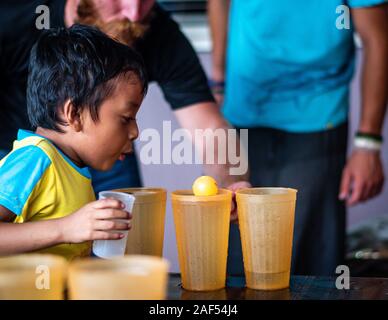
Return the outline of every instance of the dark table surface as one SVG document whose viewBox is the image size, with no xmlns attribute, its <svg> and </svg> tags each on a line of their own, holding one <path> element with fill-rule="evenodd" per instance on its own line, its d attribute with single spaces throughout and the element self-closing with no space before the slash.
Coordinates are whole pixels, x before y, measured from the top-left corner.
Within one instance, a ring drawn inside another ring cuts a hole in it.
<svg viewBox="0 0 388 320">
<path fill-rule="evenodd" d="M 388 278 L 362 278 L 354 277 L 350 278 L 349 290 L 336 288 L 336 278 L 332 277 L 298 276 L 292 276 L 290 282 L 290 287 L 287 289 L 272 291 L 266 291 L 254 290 L 246 288 L 244 278 L 234 277 L 227 277 L 227 287 L 221 290 L 204 292 L 197 292 L 184 290 L 181 285 L 180 274 L 170 274 L 169 280 L 168 299 L 171 300 L 308 300 L 312 299 L 339 300 L 357 299 L 388 300 Z"/>
</svg>

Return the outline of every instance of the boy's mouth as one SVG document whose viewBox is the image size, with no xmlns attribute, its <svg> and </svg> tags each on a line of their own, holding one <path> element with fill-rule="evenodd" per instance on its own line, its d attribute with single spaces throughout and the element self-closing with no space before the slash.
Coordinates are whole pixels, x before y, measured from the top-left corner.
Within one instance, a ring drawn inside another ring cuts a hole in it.
<svg viewBox="0 0 388 320">
<path fill-rule="evenodd" d="M 118 160 L 123 161 L 125 160 L 126 156 L 128 156 L 133 152 L 123 152 L 125 153 L 121 153 L 119 156 Z"/>
</svg>

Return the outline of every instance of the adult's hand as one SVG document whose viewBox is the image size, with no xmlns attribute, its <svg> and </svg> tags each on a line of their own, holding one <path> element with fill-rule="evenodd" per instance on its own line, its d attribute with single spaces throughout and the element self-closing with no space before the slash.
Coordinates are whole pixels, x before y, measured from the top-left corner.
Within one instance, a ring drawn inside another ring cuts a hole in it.
<svg viewBox="0 0 388 320">
<path fill-rule="evenodd" d="M 247 181 L 240 181 L 230 184 L 227 188 L 227 189 L 232 191 L 233 192 L 232 199 L 232 203 L 231 212 L 230 221 L 234 223 L 238 223 L 238 216 L 236 200 L 236 196 L 235 192 L 240 189 L 245 188 L 249 188 L 253 186 Z"/>
<path fill-rule="evenodd" d="M 343 171 L 339 198 L 342 200 L 346 200 L 347 205 L 354 205 L 372 198 L 381 192 L 384 182 L 384 176 L 380 153 L 372 151 L 358 149 L 353 151 Z"/>
</svg>

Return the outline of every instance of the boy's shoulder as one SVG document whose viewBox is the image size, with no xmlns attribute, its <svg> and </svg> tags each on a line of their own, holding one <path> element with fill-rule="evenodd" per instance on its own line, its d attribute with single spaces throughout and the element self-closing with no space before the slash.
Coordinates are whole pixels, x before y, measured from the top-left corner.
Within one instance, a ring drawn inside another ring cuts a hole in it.
<svg viewBox="0 0 388 320">
<path fill-rule="evenodd" d="M 0 163 L 0 167 L 5 164 L 5 162 L 23 161 L 25 163 L 29 163 L 46 166 L 50 165 L 58 154 L 57 150 L 48 139 L 44 137 L 28 131 L 23 130 L 19 130 L 18 135 L 18 139 L 14 142 L 13 146 L 13 150 L 7 155 L 3 159 Z"/>
<path fill-rule="evenodd" d="M 4 158 L 0 162 L 0 204 L 8 209 L 17 215 L 21 214 L 29 196 L 39 183 L 45 177 L 52 162 L 48 155 L 41 149 L 39 145 L 31 144 L 16 147 Z"/>
<path fill-rule="evenodd" d="M 14 149 L 0 161 L 0 175 L 12 176 L 17 175 L 21 178 L 21 176 L 24 176 L 24 173 L 36 176 L 39 175 L 41 176 L 51 164 L 52 161 L 47 153 L 41 148 L 41 143 L 40 145 L 30 145 L 20 146 Z M 0 181 L 2 180 L 0 176 Z"/>
<path fill-rule="evenodd" d="M 49 154 L 47 151 L 51 149 L 49 143 L 43 139 L 37 139 L 34 137 L 30 137 L 22 140 L 18 140 L 14 142 L 14 146 L 13 150 L 4 157 L 0 162 L 0 167 L 11 165 L 42 164 L 50 165 L 51 161 Z"/>
</svg>

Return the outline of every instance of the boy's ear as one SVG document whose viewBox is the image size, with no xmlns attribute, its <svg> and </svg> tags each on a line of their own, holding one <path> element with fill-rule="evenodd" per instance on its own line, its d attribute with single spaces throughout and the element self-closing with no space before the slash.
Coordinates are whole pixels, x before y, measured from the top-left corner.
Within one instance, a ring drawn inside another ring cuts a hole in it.
<svg viewBox="0 0 388 320">
<path fill-rule="evenodd" d="M 76 132 L 80 132 L 82 129 L 82 121 L 81 116 L 77 109 L 74 106 L 71 100 L 69 98 L 65 103 L 63 109 L 63 115 L 65 119 L 65 120 L 68 124 L 68 126 L 72 127 Z"/>
</svg>

